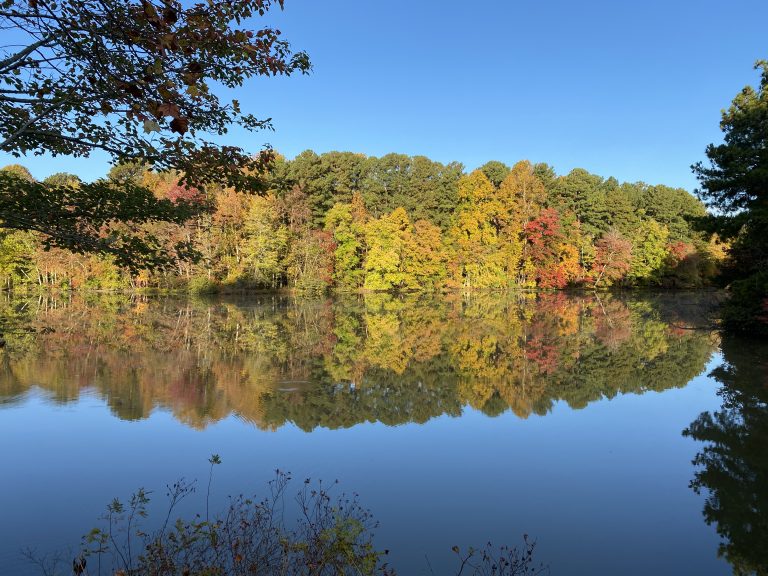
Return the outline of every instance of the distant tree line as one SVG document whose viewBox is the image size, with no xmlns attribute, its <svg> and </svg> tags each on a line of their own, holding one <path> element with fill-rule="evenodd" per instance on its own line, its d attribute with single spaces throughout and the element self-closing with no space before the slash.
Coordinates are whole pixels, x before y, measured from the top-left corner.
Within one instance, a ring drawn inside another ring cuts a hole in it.
<svg viewBox="0 0 768 576">
<path fill-rule="evenodd" d="M 122 163 L 112 167 L 107 178 L 111 183 L 147 188 L 159 199 L 206 206 L 185 223 L 149 222 L 140 225 L 163 246 L 176 246 L 175 257 L 161 269 L 127 270 L 108 255 L 78 254 L 47 246 L 36 232 L 0 230 L 0 278 L 7 289 L 185 289 L 195 292 L 290 288 L 300 291 L 441 291 L 455 289 L 565 288 L 571 286 L 606 288 L 610 286 L 701 286 L 712 279 L 724 254 L 724 245 L 696 230 L 698 222 L 707 215 L 703 204 L 683 189 L 606 179 L 579 168 L 560 176 L 548 165 L 521 161 L 511 167 L 494 160 L 467 174 L 459 162 L 445 164 L 420 156 L 392 154 L 377 158 L 349 152 L 314 153 L 308 150 L 289 160 L 279 156 L 263 176 L 269 192 L 261 195 L 244 195 L 226 187 L 207 187 L 205 192 L 183 184 L 180 173 L 154 171 L 141 164 Z M 83 184 L 72 174 L 56 174 L 42 181 L 43 186 L 77 188 Z M 26 168 L 15 164 L 2 169 L 26 181 L 34 180 Z M 179 254 L 178 246 L 187 246 L 188 254 Z M 125 224 L 111 223 L 112 231 Z"/>
</svg>

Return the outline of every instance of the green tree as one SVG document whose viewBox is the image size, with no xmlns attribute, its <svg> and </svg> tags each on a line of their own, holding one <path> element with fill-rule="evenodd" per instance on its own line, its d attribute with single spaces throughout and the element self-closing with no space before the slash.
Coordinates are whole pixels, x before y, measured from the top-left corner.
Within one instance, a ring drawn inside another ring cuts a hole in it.
<svg viewBox="0 0 768 576">
<path fill-rule="evenodd" d="M 568 175 L 559 177 L 553 184 L 551 192 L 551 203 L 561 211 L 571 211 L 575 213 L 585 234 L 592 237 L 597 237 L 610 227 L 610 220 L 608 216 L 608 208 L 605 197 L 604 179 L 583 169 L 578 168 L 571 171 Z"/>
<path fill-rule="evenodd" d="M 628 276 L 635 281 L 641 283 L 658 283 L 662 274 L 668 253 L 666 248 L 669 235 L 668 229 L 654 220 L 645 220 L 632 238 L 632 260 Z"/>
<path fill-rule="evenodd" d="M 32 255 L 34 251 L 34 240 L 30 234 L 25 232 L 0 230 L 0 275 L 6 288 L 12 288 L 17 284 L 30 282 L 30 272 L 33 266 Z"/>
<path fill-rule="evenodd" d="M 768 173 L 768 61 L 760 60 L 755 66 L 761 73 L 759 87 L 746 86 L 734 99 L 730 107 L 723 111 L 720 126 L 724 134 L 724 142 L 718 145 L 710 144 L 706 149 L 709 165 L 699 162 L 692 167 L 701 184 L 698 194 L 708 205 L 719 212 L 718 216 L 711 219 L 711 226 L 719 236 L 732 242 L 726 269 L 727 278 L 735 281 L 732 287 L 731 296 L 723 308 L 724 321 L 727 328 L 739 331 L 748 331 L 768 336 L 768 271 Z"/>
<path fill-rule="evenodd" d="M 553 167 L 546 163 L 534 163 L 534 173 L 539 180 L 543 183 L 548 194 L 550 194 L 554 187 L 558 176 L 557 175 Z"/>
<path fill-rule="evenodd" d="M 365 255 L 365 233 L 366 215 L 355 210 L 354 204 L 337 203 L 327 212 L 325 220 L 325 230 L 331 233 L 336 246 L 334 253 L 334 280 L 337 288 L 344 290 L 354 290 L 361 287 L 366 276 L 362 267 Z"/>
<path fill-rule="evenodd" d="M 667 227 L 672 241 L 691 241 L 698 238 L 699 234 L 694 231 L 694 224 L 706 215 L 706 210 L 703 204 L 693 196 L 683 189 L 659 185 L 645 187 L 641 199 L 641 208 L 645 215 Z"/>
<path fill-rule="evenodd" d="M 641 223 L 641 216 L 642 212 L 636 208 L 632 197 L 628 192 L 627 187 L 619 185 L 615 179 L 611 178 L 606 181 L 604 186 L 605 194 L 605 200 L 608 211 L 609 222 L 612 228 L 614 228 L 621 234 L 625 236 L 632 236 Z"/>
<path fill-rule="evenodd" d="M 311 223 L 316 228 L 322 227 L 325 215 L 336 202 L 351 202 L 353 194 L 361 191 L 361 182 L 366 172 L 367 162 L 365 155 L 349 152 L 330 152 L 319 155 L 308 149 L 286 163 L 285 173 L 279 186 L 284 194 L 293 187 L 298 186 L 307 197 L 312 216 Z"/>
<path fill-rule="evenodd" d="M 245 218 L 244 227 L 243 263 L 247 274 L 246 281 L 250 281 L 260 287 L 277 288 L 283 285 L 285 272 L 285 259 L 288 247 L 288 230 L 280 220 L 276 199 L 272 196 L 251 198 L 250 206 Z"/>
<path fill-rule="evenodd" d="M 510 172 L 510 167 L 502 162 L 493 160 L 485 163 L 479 168 L 494 186 L 498 187 L 504 180 Z"/>
<path fill-rule="evenodd" d="M 412 161 L 410 179 L 407 192 L 401 205 L 414 220 L 426 220 L 438 226 L 444 230 L 448 228 L 456 204 L 457 184 L 463 172 L 463 167 L 458 161 L 445 164 L 433 161 L 424 156 L 413 156 Z"/>
</svg>

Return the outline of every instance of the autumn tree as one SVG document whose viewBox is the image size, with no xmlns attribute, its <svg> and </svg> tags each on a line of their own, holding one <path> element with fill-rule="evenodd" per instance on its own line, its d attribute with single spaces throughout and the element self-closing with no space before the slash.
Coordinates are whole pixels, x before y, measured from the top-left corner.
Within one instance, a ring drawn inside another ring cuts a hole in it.
<svg viewBox="0 0 768 576">
<path fill-rule="evenodd" d="M 114 161 L 142 162 L 159 171 L 178 170 L 185 185 L 201 187 L 216 181 L 239 190 L 262 190 L 262 171 L 271 154 L 250 155 L 238 147 L 217 145 L 208 135 L 223 135 L 233 123 L 249 131 L 268 127 L 270 122 L 242 111 L 238 102 L 221 100 L 221 89 L 239 88 L 248 78 L 307 72 L 311 67 L 306 53 L 292 51 L 277 29 L 266 27 L 254 31 L 242 25 L 253 17 L 265 15 L 273 6 L 282 6 L 282 0 L 236 0 L 224 3 L 183 3 L 172 0 L 111 0 L 95 3 L 84 0 L 1 0 L 0 5 L 0 28 L 13 33 L 0 51 L 0 150 L 16 156 L 39 154 L 87 156 L 97 149 L 107 152 Z M 120 221 L 137 225 L 147 221 L 182 220 L 189 215 L 141 190 L 104 181 L 83 186 L 44 188 L 4 173 L 0 175 L 0 221 L 5 228 L 35 230 L 48 236 L 47 244 L 79 251 L 106 252 L 137 266 L 160 264 L 163 255 L 155 240 L 126 232 L 105 241 L 103 228 Z M 138 252 L 137 262 L 132 262 L 132 253 Z"/>
<path fill-rule="evenodd" d="M 335 247 L 334 254 L 334 271 L 333 276 L 336 287 L 342 290 L 354 290 L 360 288 L 364 281 L 364 271 L 362 267 L 365 256 L 365 227 L 367 220 L 367 214 L 350 203 L 336 203 L 327 213 L 325 219 L 325 231 L 329 232 L 332 236 Z"/>
<path fill-rule="evenodd" d="M 367 253 L 364 264 L 365 273 L 364 288 L 368 290 L 379 291 L 406 290 L 418 288 L 415 277 L 406 270 L 406 250 L 414 245 L 411 221 L 403 208 L 398 208 L 390 214 L 377 219 L 370 220 L 365 227 Z"/>
<path fill-rule="evenodd" d="M 645 220 L 632 238 L 632 259 L 628 276 L 636 282 L 643 284 L 652 284 L 659 283 L 668 254 L 666 249 L 669 236 L 668 229 L 654 220 Z"/>
<path fill-rule="evenodd" d="M 445 284 L 447 273 L 446 261 L 447 257 L 443 247 L 441 230 L 438 226 L 425 220 L 419 220 L 414 223 L 412 234 L 406 236 L 404 271 L 415 280 L 415 284 L 422 290 L 431 291 L 442 289 Z"/>
<path fill-rule="evenodd" d="M 542 182 L 535 174 L 533 165 L 527 161 L 522 161 L 515 164 L 501 183 L 499 187 L 499 196 L 504 205 L 506 225 L 512 228 L 517 228 L 518 232 L 540 212 L 546 201 L 546 191 Z"/>
<path fill-rule="evenodd" d="M 452 248 L 455 271 L 454 283 L 465 288 L 500 288 L 506 286 L 510 278 L 506 273 L 504 257 L 499 233 L 502 227 L 503 207 L 499 200 L 496 189 L 483 172 L 478 170 L 460 179 L 458 187 L 458 202 L 452 226 L 448 233 L 448 242 Z M 516 268 L 516 261 L 512 269 Z"/>
<path fill-rule="evenodd" d="M 528 247 L 527 253 L 534 268 L 537 285 L 543 288 L 563 288 L 576 277 L 576 266 L 578 254 L 566 244 L 560 214 L 550 207 L 541 211 L 539 215 L 525 225 L 524 236 Z"/>
<path fill-rule="evenodd" d="M 289 246 L 286 261 L 289 285 L 299 291 L 319 293 L 327 289 L 332 283 L 334 267 L 333 258 L 336 247 L 332 236 L 329 232 L 312 228 L 312 212 L 309 199 L 300 186 L 294 185 L 291 191 L 280 199 L 280 209 L 283 215 L 283 220 L 289 232 Z"/>
<path fill-rule="evenodd" d="M 57 187 L 66 186 L 77 187 L 82 183 L 79 177 L 73 174 L 64 172 L 58 172 L 60 173 L 55 173 L 47 177 L 43 180 L 43 184 L 50 187 Z"/>
<path fill-rule="evenodd" d="M 632 243 L 616 229 L 607 232 L 596 243 L 595 257 L 592 269 L 592 280 L 594 288 L 611 285 L 624 279 L 630 270 L 632 255 Z"/>
<path fill-rule="evenodd" d="M 260 287 L 277 288 L 283 284 L 285 272 L 285 258 L 288 247 L 288 231 L 285 225 L 281 222 L 276 199 L 272 195 L 264 197 L 255 197 L 250 200 L 250 205 L 244 224 L 243 264 L 245 273 L 244 282 L 250 282 Z"/>
</svg>

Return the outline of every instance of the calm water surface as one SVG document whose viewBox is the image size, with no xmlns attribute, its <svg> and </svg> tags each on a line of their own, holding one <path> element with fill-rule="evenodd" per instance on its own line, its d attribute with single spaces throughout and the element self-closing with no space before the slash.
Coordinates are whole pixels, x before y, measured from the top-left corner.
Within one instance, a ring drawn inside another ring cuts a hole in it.
<svg viewBox="0 0 768 576">
<path fill-rule="evenodd" d="M 341 481 L 337 490 L 355 492 L 381 523 L 376 543 L 391 550 L 390 561 L 403 574 L 455 573 L 452 545 L 519 544 L 524 532 L 537 540 L 537 555 L 556 574 L 732 574 L 735 568 L 765 571 L 768 503 L 768 351 L 754 342 L 721 341 L 711 332 L 691 329 L 703 325 L 709 296 L 681 294 L 625 298 L 555 295 L 503 297 L 496 295 L 427 299 L 372 296 L 334 300 L 312 300 L 273 296 L 218 300 L 188 300 L 116 297 L 4 301 L 0 306 L 6 324 L 17 327 L 0 356 L 0 512 L 0 574 L 39 574 L 19 553 L 28 546 L 43 554 L 75 548 L 111 499 L 144 486 L 161 498 L 166 484 L 182 477 L 207 481 L 207 457 L 218 452 L 224 464 L 216 468 L 212 503 L 223 506 L 227 494 L 262 493 L 277 467 L 299 477 Z M 203 496 L 195 494 L 186 511 L 199 510 Z"/>
</svg>

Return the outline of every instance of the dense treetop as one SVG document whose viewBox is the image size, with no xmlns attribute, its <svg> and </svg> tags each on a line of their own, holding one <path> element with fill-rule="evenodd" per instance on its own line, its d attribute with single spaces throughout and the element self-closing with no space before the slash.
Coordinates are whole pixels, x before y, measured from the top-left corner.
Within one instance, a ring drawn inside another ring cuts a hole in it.
<svg viewBox="0 0 768 576">
<path fill-rule="evenodd" d="M 268 191 L 262 196 L 242 196 L 230 187 L 188 188 L 176 172 L 159 172 L 137 163 L 121 163 L 111 170 L 107 181 L 118 187 L 132 186 L 151 191 L 157 203 L 193 210 L 193 217 L 182 223 L 140 223 L 140 228 L 159 246 L 175 246 L 198 258 L 174 257 L 159 270 L 127 273 L 107 257 L 76 257 L 60 251 L 42 251 L 36 235 L 5 232 L 3 237 L 5 260 L 0 265 L 8 286 L 128 288 L 190 288 L 197 291 L 287 287 L 303 290 L 439 291 L 449 289 L 563 288 L 570 286 L 652 285 L 699 286 L 711 279 L 723 248 L 696 230 L 696 222 L 707 213 L 703 205 L 685 190 L 642 183 L 623 183 L 578 169 L 559 176 L 550 166 L 522 161 L 510 167 L 495 160 L 468 174 L 459 162 L 445 164 L 420 156 L 396 154 L 374 157 L 348 152 L 315 153 L 307 150 L 291 160 L 278 156 L 263 176 Z M 74 176 L 59 174 L 49 180 L 87 190 Z M 194 208 L 203 205 L 209 207 L 194 214 Z M 51 183 L 34 184 L 42 189 Z"/>
</svg>

